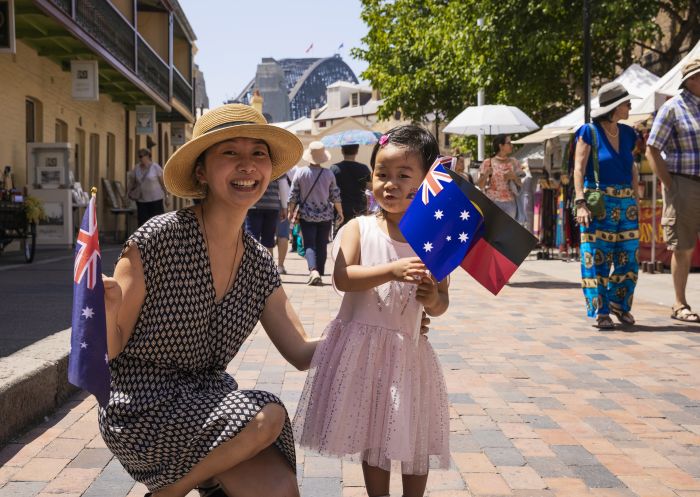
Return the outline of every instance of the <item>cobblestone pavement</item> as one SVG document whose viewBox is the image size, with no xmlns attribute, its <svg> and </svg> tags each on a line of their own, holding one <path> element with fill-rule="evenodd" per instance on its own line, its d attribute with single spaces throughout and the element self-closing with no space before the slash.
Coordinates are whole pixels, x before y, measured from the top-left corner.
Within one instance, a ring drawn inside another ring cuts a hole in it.
<svg viewBox="0 0 700 497">
<path fill-rule="evenodd" d="M 456 273 L 451 284 L 451 307 L 447 314 L 434 320 L 429 337 L 443 364 L 450 396 L 452 466 L 449 470 L 431 472 L 428 483 L 430 497 L 501 496 L 700 497 L 700 326 L 673 324 L 666 308 L 643 302 L 635 303 L 635 314 L 640 325 L 629 331 L 598 332 L 585 317 L 579 285 L 530 270 L 527 262 L 499 297 L 493 297 L 462 273 Z M 80 393 L 50 418 L 0 450 L 0 497 L 63 496 L 109 497 L 142 496 L 146 489 L 132 481 L 105 447 L 98 433 L 94 400 Z M 306 376 L 285 363 L 263 332 L 256 329 L 229 368 L 243 388 L 259 388 L 278 394 L 293 413 Z M 359 465 L 321 457 L 298 450 L 298 473 L 303 497 L 363 496 L 364 492 Z M 340 300 L 330 286 L 306 287 L 303 262 L 294 256 L 287 264 L 292 274 L 284 277 L 285 287 L 309 334 L 318 336 L 335 313 Z M 401 495 L 399 476 L 393 475 L 392 495 Z"/>
</svg>

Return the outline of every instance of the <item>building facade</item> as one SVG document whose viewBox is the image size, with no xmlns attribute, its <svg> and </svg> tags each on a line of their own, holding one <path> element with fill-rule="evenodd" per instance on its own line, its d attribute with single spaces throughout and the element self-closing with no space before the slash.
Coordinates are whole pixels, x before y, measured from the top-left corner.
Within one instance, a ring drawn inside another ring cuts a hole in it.
<svg viewBox="0 0 700 497">
<path fill-rule="evenodd" d="M 182 129 L 194 122 L 196 80 L 193 60 L 195 36 L 177 0 L 14 0 L 15 53 L 0 53 L 0 105 L 4 118 L 0 123 L 0 166 L 11 166 L 16 187 L 34 186 L 28 184 L 33 175 L 28 169 L 28 144 L 70 143 L 70 173 L 86 192 L 93 186 L 102 188 L 102 178 L 125 183 L 127 171 L 137 162 L 137 151 L 141 148 L 149 148 L 155 161 L 163 165 L 183 136 Z M 71 71 L 72 61 L 96 61 L 99 95 L 93 100 L 74 99 L 75 76 Z M 119 221 L 112 215 L 110 199 L 101 194 L 98 203 L 98 216 L 102 232 L 124 229 L 123 218 Z M 156 119 L 149 134 L 137 134 L 136 106 L 154 106 Z"/>
</svg>

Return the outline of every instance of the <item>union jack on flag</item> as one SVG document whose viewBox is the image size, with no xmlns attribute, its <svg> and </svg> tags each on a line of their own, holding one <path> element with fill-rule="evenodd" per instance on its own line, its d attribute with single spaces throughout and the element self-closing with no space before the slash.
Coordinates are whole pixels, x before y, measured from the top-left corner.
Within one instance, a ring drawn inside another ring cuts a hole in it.
<svg viewBox="0 0 700 497">
<path fill-rule="evenodd" d="M 68 376 L 70 383 L 86 390 L 95 395 L 100 405 L 104 406 L 108 403 L 110 388 L 110 374 L 108 364 L 104 287 L 101 275 L 101 263 L 96 214 L 96 201 L 94 193 L 83 218 L 77 241 L 74 268 L 74 285 L 71 338 L 71 348 L 69 356 Z"/>
<path fill-rule="evenodd" d="M 97 218 L 95 204 L 95 197 L 92 197 L 88 205 L 77 239 L 78 250 L 76 255 L 74 267 L 74 283 L 80 284 L 87 272 L 87 288 L 92 290 L 95 286 L 98 275 L 98 260 L 101 257 L 99 245 L 97 225 Z M 86 228 L 85 224 L 85 217 L 88 221 Z"/>
<path fill-rule="evenodd" d="M 452 182 L 452 178 L 445 172 L 435 169 L 440 165 L 446 168 L 452 169 L 456 160 L 454 157 L 444 156 L 446 157 L 439 157 L 434 163 L 426 176 L 422 185 L 422 200 L 423 204 L 428 205 L 430 200 L 430 195 L 437 196 L 442 191 L 443 187 L 441 181 L 448 183 Z"/>
</svg>

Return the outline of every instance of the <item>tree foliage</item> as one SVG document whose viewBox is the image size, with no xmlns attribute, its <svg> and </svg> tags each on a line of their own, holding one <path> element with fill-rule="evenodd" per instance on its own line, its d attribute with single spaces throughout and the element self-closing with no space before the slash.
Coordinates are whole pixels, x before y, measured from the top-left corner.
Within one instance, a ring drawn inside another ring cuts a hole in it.
<svg viewBox="0 0 700 497">
<path fill-rule="evenodd" d="M 475 105 L 478 88 L 485 88 L 487 102 L 515 104 L 541 123 L 560 116 L 563 112 L 581 104 L 583 73 L 583 0 L 363 0 L 362 18 L 370 29 L 363 39 L 365 47 L 353 49 L 353 56 L 368 61 L 368 69 L 362 74 L 382 95 L 385 101 L 379 113 L 384 117 L 400 109 L 408 119 L 419 120 L 431 111 L 450 120 L 468 105 Z M 653 40 L 661 35 L 655 19 L 663 2 L 656 0 L 592 0 L 592 74 L 594 83 L 614 79 L 619 67 L 631 64 L 633 51 L 644 40 Z M 666 1 L 667 7 L 686 14 L 697 0 Z M 477 26 L 478 19 L 483 19 L 483 26 Z"/>
</svg>

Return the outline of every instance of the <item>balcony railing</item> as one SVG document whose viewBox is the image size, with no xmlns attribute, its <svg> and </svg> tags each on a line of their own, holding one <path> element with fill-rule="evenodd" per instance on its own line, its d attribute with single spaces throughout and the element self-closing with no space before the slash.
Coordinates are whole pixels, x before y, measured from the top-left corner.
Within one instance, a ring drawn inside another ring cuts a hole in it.
<svg viewBox="0 0 700 497">
<path fill-rule="evenodd" d="M 137 74 L 146 84 L 165 100 L 169 100 L 170 90 L 169 86 L 170 76 L 170 70 L 168 64 L 163 61 L 139 34 L 137 52 L 138 56 L 137 65 Z"/>
<path fill-rule="evenodd" d="M 189 83 L 180 73 L 176 68 L 173 68 L 173 97 L 176 99 L 192 112 L 193 108 L 193 91 L 192 87 Z"/>
<path fill-rule="evenodd" d="M 134 61 L 134 29 L 108 2 L 97 0 L 76 0 L 76 11 L 75 20 L 79 25 L 122 63 L 131 70 L 135 70 Z M 60 0 L 52 0 L 57 4 Z"/>
<path fill-rule="evenodd" d="M 59 9 L 69 16 L 73 17 L 72 16 L 72 4 L 71 0 L 51 0 L 52 3 L 56 5 Z"/>
</svg>

